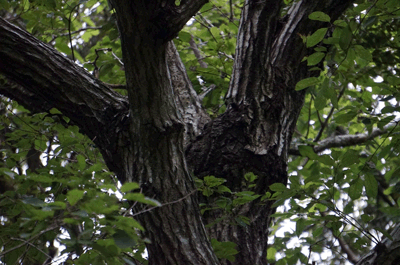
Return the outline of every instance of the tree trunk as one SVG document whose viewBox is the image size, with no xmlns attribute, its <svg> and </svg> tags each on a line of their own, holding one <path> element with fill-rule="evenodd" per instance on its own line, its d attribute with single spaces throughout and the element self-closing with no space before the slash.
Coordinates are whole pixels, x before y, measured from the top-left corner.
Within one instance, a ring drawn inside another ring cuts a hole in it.
<svg viewBox="0 0 400 265">
<path fill-rule="evenodd" d="M 149 257 L 149 264 L 219 264 L 212 249 L 201 219 L 199 207 L 196 196 L 186 196 L 194 193 L 195 189 L 194 183 L 187 170 L 183 147 L 185 126 L 184 121 L 177 108 L 173 94 L 172 82 L 167 61 L 167 53 L 173 50 L 170 41 L 178 32 L 173 23 L 165 24 L 168 14 L 167 9 L 176 9 L 175 4 L 163 6 L 153 1 L 116 1 L 113 5 L 117 12 L 117 21 L 121 36 L 121 40 L 130 106 L 130 136 L 133 155 L 131 179 L 140 184 L 145 194 L 152 196 L 161 203 L 176 201 L 183 197 L 188 197 L 176 203 L 170 204 L 138 216 L 139 220 L 145 225 L 146 235 L 152 241 L 147 246 Z M 143 12 L 143 10 L 152 10 L 152 12 Z M 198 240 L 192 240 L 194 236 Z"/>
<path fill-rule="evenodd" d="M 324 26 L 323 22 L 309 20 L 308 15 L 315 11 L 323 11 L 335 20 L 352 1 L 348 0 L 296 1 L 282 18 L 282 0 L 245 1 L 240 24 L 233 74 L 227 98 L 227 111 L 212 121 L 201 108 L 200 101 L 191 86 L 178 55 L 171 41 L 185 24 L 206 1 L 180 1 L 180 6 L 175 6 L 174 1 L 122 0 L 111 2 L 116 11 L 122 44 L 129 100 L 110 89 L 82 69 L 27 33 L 0 19 L 0 72 L 12 82 L 1 86 L 0 92 L 35 111 L 47 111 L 55 106 L 94 141 L 101 151 L 109 169 L 116 173 L 121 182 L 138 181 L 147 196 L 152 196 L 162 203 L 178 201 L 138 216 L 152 243 L 147 245 L 150 264 L 219 264 L 209 242 L 209 238 L 237 243 L 239 252 L 235 262 L 223 261 L 224 264 L 265 264 L 270 216 L 274 211 L 269 203 L 253 202 L 234 209 L 234 216 L 242 215 L 250 219 L 247 226 L 232 225 L 232 220 L 222 221 L 208 228 L 207 236 L 203 223 L 212 224 L 222 213 L 201 217 L 196 196 L 191 196 L 195 188 L 187 167 L 198 177 L 210 175 L 226 178 L 232 191 L 246 190 L 242 180 L 246 171 L 259 175 L 254 191 L 259 194 L 265 193 L 270 185 L 277 182 L 286 184 L 288 151 L 295 124 L 304 99 L 304 92 L 295 92 L 294 87 L 299 80 L 320 73 L 310 72 L 301 61 L 307 51 L 298 34 L 307 35 Z"/>
<path fill-rule="evenodd" d="M 225 178 L 228 182 L 227 186 L 235 191 L 247 190 L 243 183 L 243 177 L 246 172 L 252 172 L 258 176 L 254 191 L 258 194 L 264 194 L 272 183 L 287 183 L 287 164 L 288 152 L 296 122 L 304 100 L 304 91 L 296 92 L 294 88 L 297 81 L 320 73 L 309 72 L 305 63 L 300 62 L 307 52 L 298 34 L 305 34 L 305 30 L 312 32 L 321 27 L 320 23 L 311 22 L 307 19 L 309 14 L 317 10 L 329 13 L 334 20 L 348 5 L 350 1 L 300 1 L 292 6 L 285 17 L 280 17 L 281 1 L 250 1 L 245 2 L 241 18 L 233 74 L 227 97 L 228 105 L 227 111 L 209 124 L 201 136 L 187 148 L 187 160 L 194 170 L 195 175 L 200 177 L 210 175 Z M 225 260 L 224 264 L 267 264 L 266 258 L 268 239 L 268 228 L 271 219 L 270 215 L 275 212 L 270 203 L 256 201 L 235 209 L 235 216 L 242 215 L 250 219 L 250 224 L 245 226 L 233 225 L 234 220 L 226 220 L 211 227 L 208 231 L 211 238 L 215 238 L 219 241 L 232 241 L 238 244 L 238 252 L 234 263 Z M 205 220 L 208 225 L 222 214 L 214 213 Z"/>
</svg>

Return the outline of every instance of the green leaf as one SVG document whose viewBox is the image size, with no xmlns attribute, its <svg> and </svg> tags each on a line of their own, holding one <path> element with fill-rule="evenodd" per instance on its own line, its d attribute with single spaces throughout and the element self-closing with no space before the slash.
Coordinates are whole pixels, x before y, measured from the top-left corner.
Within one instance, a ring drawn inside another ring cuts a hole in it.
<svg viewBox="0 0 400 265">
<path fill-rule="evenodd" d="M 396 118 L 396 115 L 393 115 L 386 117 L 380 120 L 379 121 L 377 124 L 379 129 L 384 129 L 384 125 L 385 126 L 391 122 Z"/>
<path fill-rule="evenodd" d="M 329 28 L 321 28 L 316 31 L 310 36 L 307 37 L 307 41 L 306 44 L 307 48 L 312 47 L 316 45 L 323 40 L 325 36 L 328 29 Z"/>
<path fill-rule="evenodd" d="M 58 109 L 54 108 L 53 108 L 49 110 L 49 113 L 52 114 L 62 114 Z"/>
<path fill-rule="evenodd" d="M 352 182 L 349 188 L 349 193 L 348 193 L 351 199 L 354 200 L 358 199 L 361 197 L 363 188 L 364 186 L 362 180 L 359 178 L 356 179 L 356 180 Z"/>
<path fill-rule="evenodd" d="M 324 227 L 317 227 L 312 233 L 314 238 L 318 238 L 322 233 L 324 229 Z"/>
<path fill-rule="evenodd" d="M 277 252 L 277 249 L 271 246 L 269 248 L 268 246 L 267 253 L 267 257 L 268 261 L 275 261 L 275 256 Z"/>
<path fill-rule="evenodd" d="M 318 159 L 318 155 L 316 154 L 314 150 L 311 146 L 301 145 L 299 146 L 298 147 L 299 151 L 302 156 L 307 157 L 311 159 L 316 160 Z"/>
<path fill-rule="evenodd" d="M 274 192 L 282 191 L 286 191 L 287 189 L 287 188 L 284 184 L 280 183 L 275 183 L 271 185 L 270 186 L 271 191 L 276 191 Z"/>
<path fill-rule="evenodd" d="M 247 172 L 249 173 L 246 173 L 244 177 L 245 177 L 246 181 L 250 182 L 254 182 L 258 177 L 253 173 L 251 172 Z"/>
<path fill-rule="evenodd" d="M 316 110 L 323 110 L 327 105 L 326 106 L 327 98 L 322 95 L 317 95 L 314 101 L 314 106 Z"/>
<path fill-rule="evenodd" d="M 235 260 L 235 255 L 240 252 L 236 251 L 237 245 L 234 243 L 229 241 L 227 242 L 220 242 L 213 238 L 211 240 L 211 244 L 217 257 L 221 259 L 226 259 L 230 261 L 230 262 L 234 262 Z"/>
<path fill-rule="evenodd" d="M 161 202 L 160 204 L 157 200 L 149 198 L 144 196 L 144 194 L 140 193 L 127 193 L 129 194 L 125 194 L 123 198 L 127 200 L 136 201 L 141 203 L 148 204 L 154 206 L 161 206 Z"/>
<path fill-rule="evenodd" d="M 362 213 L 361 218 L 364 223 L 368 223 L 375 218 L 373 217 L 375 216 L 372 216 L 367 214 L 363 214 Z"/>
<path fill-rule="evenodd" d="M 335 161 L 328 155 L 321 155 L 320 157 L 319 155 L 317 160 L 322 163 L 329 166 L 333 166 L 335 165 Z"/>
<path fill-rule="evenodd" d="M 50 211 L 43 209 L 35 210 L 37 209 L 30 209 L 29 211 L 32 215 L 33 213 L 32 220 L 37 220 L 41 221 L 46 219 L 48 218 L 52 218 L 54 215 L 54 211 L 50 210 Z"/>
<path fill-rule="evenodd" d="M 357 112 L 355 111 L 348 111 L 350 112 L 346 113 L 336 116 L 334 119 L 337 124 L 345 124 L 352 120 L 353 119 L 357 116 Z"/>
<path fill-rule="evenodd" d="M 220 185 L 219 187 L 218 185 L 217 192 L 221 194 L 226 192 L 228 193 L 232 193 L 232 192 L 229 188 L 224 185 Z"/>
<path fill-rule="evenodd" d="M 348 24 L 343 20 L 337 20 L 332 23 L 336 26 L 341 27 L 346 27 Z"/>
<path fill-rule="evenodd" d="M 317 52 L 315 53 L 314 53 L 309 56 L 308 55 L 307 61 L 307 65 L 310 66 L 318 64 L 325 56 L 325 53 L 321 52 Z"/>
<path fill-rule="evenodd" d="M 316 12 L 311 13 L 308 18 L 312 20 L 314 20 L 326 22 L 330 22 L 330 19 L 329 15 L 326 14 L 320 11 L 316 11 Z"/>
<path fill-rule="evenodd" d="M 69 191 L 68 191 L 67 195 L 67 199 L 71 206 L 75 205 L 79 200 L 83 198 L 85 191 L 81 190 L 74 189 Z"/>
<path fill-rule="evenodd" d="M 136 244 L 135 240 L 128 235 L 125 231 L 118 229 L 117 229 L 115 234 L 113 234 L 113 238 L 117 246 L 123 249 L 126 248 L 130 248 L 135 246 Z"/>
<path fill-rule="evenodd" d="M 85 168 L 86 166 L 86 160 L 84 156 L 80 154 L 78 156 L 77 154 L 77 159 L 79 167 L 79 168 L 82 172 Z"/>
<path fill-rule="evenodd" d="M 350 166 L 359 162 L 359 155 L 357 151 L 353 150 L 347 150 L 340 159 L 340 164 L 342 167 L 346 167 Z"/>
<path fill-rule="evenodd" d="M 23 203 L 33 205 L 31 206 L 40 207 L 45 206 L 46 204 L 45 202 L 35 197 L 25 197 L 27 198 L 23 198 L 22 201 Z"/>
<path fill-rule="evenodd" d="M 320 83 L 320 80 L 318 78 L 314 77 L 311 77 L 304 79 L 300 81 L 296 84 L 295 90 L 299 91 L 300 90 L 304 89 L 308 87 L 316 85 Z"/>
<path fill-rule="evenodd" d="M 342 29 L 342 32 L 340 37 L 339 44 L 342 49 L 342 50 L 346 51 L 350 44 L 352 40 L 353 36 L 351 29 L 349 27 L 345 27 L 347 28 Z"/>
<path fill-rule="evenodd" d="M 134 182 L 128 182 L 124 184 L 123 184 L 120 190 L 125 193 L 126 192 L 130 192 L 128 191 L 139 189 L 140 187 L 138 183 Z"/>
<path fill-rule="evenodd" d="M 218 39 L 218 38 L 220 35 L 220 29 L 216 27 L 212 27 L 211 29 L 210 27 L 210 30 L 213 36 L 214 37 Z"/>
<path fill-rule="evenodd" d="M 51 10 L 56 8 L 57 4 L 56 5 L 56 0 L 43 0 L 45 6 L 49 8 Z"/>
<path fill-rule="evenodd" d="M 371 174 L 366 174 L 365 177 L 365 187 L 367 196 L 373 199 L 374 199 L 377 197 L 378 191 L 378 183 L 374 176 Z"/>
<path fill-rule="evenodd" d="M 211 187 L 215 187 L 220 185 L 226 182 L 226 180 L 222 178 L 217 178 L 213 176 L 208 176 L 204 177 L 204 182 L 206 186 Z"/>
<path fill-rule="evenodd" d="M 372 61 L 372 54 L 362 46 L 360 45 L 355 45 L 354 48 L 357 56 L 360 58 L 369 62 L 370 61 Z"/>
<path fill-rule="evenodd" d="M 305 219 L 301 218 L 300 219 L 296 221 L 296 229 L 295 234 L 296 232 L 297 237 L 301 237 L 300 236 L 303 232 L 306 225 Z"/>
<path fill-rule="evenodd" d="M 180 31 L 178 36 L 180 37 L 178 38 L 184 42 L 189 43 L 192 37 L 190 33 L 184 31 Z"/>
</svg>

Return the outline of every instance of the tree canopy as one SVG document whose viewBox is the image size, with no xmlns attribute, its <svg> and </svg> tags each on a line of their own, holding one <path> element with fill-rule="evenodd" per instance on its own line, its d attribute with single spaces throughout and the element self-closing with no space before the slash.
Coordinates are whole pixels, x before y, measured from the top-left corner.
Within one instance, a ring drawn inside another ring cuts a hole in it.
<svg viewBox="0 0 400 265">
<path fill-rule="evenodd" d="M 286 0 L 282 1 L 222 0 L 151 0 L 64 0 L 0 0 L 0 264 L 314 264 L 398 264 L 400 235 L 400 128 L 399 124 L 400 98 L 400 10 L 398 0 Z"/>
</svg>

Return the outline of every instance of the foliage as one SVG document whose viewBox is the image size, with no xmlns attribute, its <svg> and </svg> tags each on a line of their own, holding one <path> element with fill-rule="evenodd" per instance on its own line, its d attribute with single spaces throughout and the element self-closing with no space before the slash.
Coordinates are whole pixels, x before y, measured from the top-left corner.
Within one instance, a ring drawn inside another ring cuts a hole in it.
<svg viewBox="0 0 400 265">
<path fill-rule="evenodd" d="M 297 86 L 298 90 L 309 87 L 308 95 L 297 126 L 298 131 L 293 143 L 298 149 L 301 156 L 291 158 L 289 165 L 289 187 L 278 186 L 270 188 L 277 193 L 275 205 L 284 205 L 285 213 L 275 213 L 277 217 L 275 231 L 279 229 L 279 222 L 287 217 L 295 223 L 294 230 L 285 232 L 284 237 L 275 237 L 273 246 L 268 251 L 272 253 L 280 252 L 282 258 L 275 264 L 287 264 L 306 263 L 315 258 L 315 254 L 325 253 L 328 248 L 334 253 L 342 253 L 341 240 L 348 244 L 356 255 L 363 255 L 366 249 L 378 243 L 391 229 L 399 220 L 399 175 L 398 164 L 399 142 L 398 110 L 399 94 L 399 56 L 398 49 L 400 42 L 398 32 L 390 30 L 399 26 L 399 11 L 394 1 L 381 1 L 369 2 L 358 1 L 357 5 L 350 9 L 342 19 L 333 22 L 329 27 L 319 30 L 303 38 L 308 47 L 314 47 L 315 53 L 305 58 L 308 65 L 316 65 L 323 59 L 326 66 L 319 77 L 301 81 Z M 343 135 L 371 134 L 375 131 L 387 132 L 380 137 L 373 138 L 358 145 L 354 143 L 347 147 L 322 149 L 322 154 L 314 151 L 324 138 Z M 345 256 L 336 255 L 334 261 L 330 258 L 325 262 L 333 264 L 336 259 L 342 264 L 347 260 Z M 323 14 L 313 14 L 310 19 L 323 19 L 328 22 L 330 18 Z M 286 249 L 290 238 L 296 238 L 296 248 Z M 321 35 L 331 31 L 330 37 L 322 40 Z M 275 260 L 275 255 L 270 255 L 270 261 Z"/>
<path fill-rule="evenodd" d="M 74 260 L 74 264 L 98 263 L 104 261 L 114 264 L 124 264 L 123 251 L 139 247 L 143 241 L 137 235 L 144 228 L 129 215 L 130 200 L 157 206 L 158 203 L 146 198 L 140 193 L 131 193 L 140 187 L 135 183 L 127 183 L 118 189 L 115 178 L 105 167 L 101 155 L 89 139 L 81 134 L 76 126 L 68 126 L 67 122 L 56 123 L 64 118 L 56 114 L 56 110 L 46 113 L 31 114 L 13 102 L 3 99 L 1 120 L 2 132 L 6 138 L 2 140 L 2 164 L 1 171 L 2 193 L 0 197 L 2 228 L 0 234 L 1 245 L 4 247 L 2 260 L 8 264 L 14 264 L 19 260 L 29 263 L 47 259 L 47 254 L 41 250 L 41 245 L 54 248 L 53 241 L 57 241 L 65 247 L 58 255 L 74 253 L 80 257 Z M 38 150 L 37 154 L 43 153 L 37 161 L 37 165 L 32 164 L 31 150 Z"/>
<path fill-rule="evenodd" d="M 400 13 L 397 0 L 358 1 L 341 19 L 333 21 L 323 12 L 313 13 L 308 19 L 326 21 L 326 26 L 306 36 L 299 36 L 314 52 L 303 60 L 321 75 L 300 81 L 296 86 L 296 90 L 307 89 L 306 101 L 298 121 L 289 162 L 289 185 L 274 184 L 266 194 L 256 194 L 251 188 L 257 176 L 248 172 L 242 180 L 248 191 L 234 192 L 224 185 L 225 180 L 210 176 L 196 180 L 200 192 L 205 196 L 214 198 L 213 204 L 202 204 L 202 213 L 209 211 L 223 211 L 226 217 L 236 221 L 231 224 L 246 226 L 249 221 L 234 212 L 235 207 L 258 200 L 262 203 L 273 202 L 275 207 L 280 206 L 273 229 L 273 243 L 268 252 L 268 259 L 276 264 L 305 264 L 315 260 L 320 264 L 345 263 L 346 257 L 341 254 L 340 240 L 344 240 L 357 255 L 365 254 L 365 249 L 372 248 L 399 220 L 400 187 L 398 114 L 399 110 Z M 92 142 L 55 109 L 47 113 L 31 113 L 16 103 L 3 97 L 1 102 L 0 225 L 1 261 L 9 264 L 42 262 L 53 255 L 72 264 L 133 264 L 132 260 L 146 262 L 142 255 L 146 238 L 139 236 L 143 228 L 132 218 L 131 205 L 141 203 L 146 207 L 159 207 L 159 203 L 140 193 L 137 183 L 119 184 L 114 176 L 105 166 L 101 155 Z M 112 84 L 125 84 L 119 36 L 112 11 L 107 8 L 107 1 L 48 0 L 0 1 L 0 13 L 78 63 L 88 71 L 98 71 L 100 80 Z M 195 89 L 200 94 L 215 86 L 203 100 L 204 107 L 215 116 L 225 111 L 224 98 L 228 88 L 234 60 L 240 13 L 243 1 L 214 0 L 206 4 L 174 41 L 179 51 Z M 328 145 L 323 149 L 316 151 L 328 138 L 340 135 L 373 135 L 363 142 L 354 142 L 344 146 Z M 230 242 L 219 242 L 214 239 L 212 243 L 219 258 L 233 260 L 236 253 L 235 245 Z M 327 251 L 336 254 L 328 260 L 322 258 Z M 280 228 L 288 224 L 289 219 L 294 230 Z M 286 1 L 283 16 L 292 1 Z"/>
</svg>

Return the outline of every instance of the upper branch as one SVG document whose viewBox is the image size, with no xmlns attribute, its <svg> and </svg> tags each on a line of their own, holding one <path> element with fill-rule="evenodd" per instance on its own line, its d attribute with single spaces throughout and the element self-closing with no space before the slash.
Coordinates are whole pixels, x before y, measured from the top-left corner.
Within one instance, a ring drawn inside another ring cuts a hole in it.
<svg viewBox="0 0 400 265">
<path fill-rule="evenodd" d="M 241 18 L 235 61 L 230 90 L 227 95 L 228 102 L 239 104 L 249 102 L 262 102 L 272 98 L 276 99 L 278 94 L 284 93 L 281 86 L 285 86 L 292 90 L 298 81 L 311 75 L 307 67 L 299 67 L 303 58 L 306 54 L 306 48 L 298 34 L 307 35 L 326 25 L 326 22 L 314 21 L 307 18 L 312 12 L 321 11 L 329 15 L 333 21 L 341 15 L 353 0 L 333 0 L 321 1 L 301 0 L 294 3 L 285 16 L 281 17 L 282 1 L 255 1 L 247 0 L 244 5 Z M 282 82 L 272 82 L 278 75 Z"/>
<path fill-rule="evenodd" d="M 365 133 L 361 134 L 349 135 L 341 135 L 329 137 L 325 139 L 320 141 L 317 145 L 313 146 L 314 152 L 318 153 L 331 148 L 340 147 L 353 146 L 362 144 L 367 142 L 379 136 L 389 133 L 391 133 L 396 126 L 392 126 L 382 129 L 375 129 L 369 134 Z M 300 155 L 299 149 L 290 149 L 288 154 L 295 155 Z"/>
<path fill-rule="evenodd" d="M 233 103 L 240 104 L 249 100 L 260 98 L 265 86 L 267 74 L 266 72 L 269 64 L 272 45 L 280 16 L 282 1 L 267 0 L 265 1 L 256 1 L 249 0 L 245 1 L 241 16 L 234 67 L 230 87 L 227 96 L 229 103 Z"/>
<path fill-rule="evenodd" d="M 315 11 L 321 11 L 330 16 L 332 22 L 338 18 L 349 6 L 355 0 L 337 0 L 315 1 L 310 1 L 302 0 L 293 4 L 289 10 L 285 22 L 275 40 L 272 58 L 274 58 L 272 62 L 274 64 L 284 63 L 290 66 L 298 66 L 300 61 L 302 60 L 305 54 L 305 48 L 300 38 L 299 34 L 303 35 L 307 35 L 311 34 L 320 28 L 329 26 L 326 22 L 316 21 L 308 19 L 308 16 Z M 300 79 L 305 77 L 303 73 Z M 298 73 L 293 73 L 297 76 L 298 76 Z"/>
<path fill-rule="evenodd" d="M 115 8 L 119 22 L 119 29 L 121 33 L 126 34 L 136 32 L 135 34 L 143 36 L 149 35 L 153 38 L 159 39 L 161 43 L 166 43 L 176 37 L 179 32 L 186 24 L 189 19 L 196 14 L 196 12 L 209 0 L 183 0 L 177 5 L 175 0 L 154 0 L 150 1 L 146 0 L 135 1 L 127 0 L 121 0 L 119 1 L 111 0 L 113 8 Z"/>
</svg>

